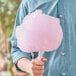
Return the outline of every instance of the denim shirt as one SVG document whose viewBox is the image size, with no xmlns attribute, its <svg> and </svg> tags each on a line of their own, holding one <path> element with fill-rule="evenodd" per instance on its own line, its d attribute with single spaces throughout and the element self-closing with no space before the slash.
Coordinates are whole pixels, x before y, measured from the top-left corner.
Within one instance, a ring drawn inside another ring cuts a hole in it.
<svg viewBox="0 0 76 76">
<path fill-rule="evenodd" d="M 15 34 L 16 26 L 20 25 L 22 22 L 22 21 L 26 15 L 31 13 L 35 11 L 37 9 L 41 9 L 45 14 L 56 17 L 60 19 L 60 21 L 63 31 L 63 40 L 59 48 L 58 49 L 51 52 L 43 52 L 42 55 L 43 57 L 47 58 L 48 61 L 45 63 L 45 67 L 43 76 L 76 76 L 76 0 L 22 0 L 22 1 L 19 7 L 16 18 L 13 32 L 11 40 L 12 45 L 12 49 L 11 54 L 13 59 L 13 63 L 14 63 L 18 71 L 22 71 L 16 66 L 17 61 L 22 58 L 25 57 L 29 58 L 31 60 L 32 58 L 31 53 L 22 52 L 17 45 L 17 40 Z M 34 52 L 34 56 L 36 57 L 34 57 L 35 59 L 38 55 L 38 53 Z"/>
</svg>

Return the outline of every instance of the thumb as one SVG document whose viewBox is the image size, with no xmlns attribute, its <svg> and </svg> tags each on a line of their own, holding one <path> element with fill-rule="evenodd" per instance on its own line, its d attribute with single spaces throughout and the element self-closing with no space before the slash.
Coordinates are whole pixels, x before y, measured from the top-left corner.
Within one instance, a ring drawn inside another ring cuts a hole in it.
<svg viewBox="0 0 76 76">
<path fill-rule="evenodd" d="M 41 60 L 42 62 L 46 62 L 48 60 L 44 57 L 42 57 Z"/>
</svg>

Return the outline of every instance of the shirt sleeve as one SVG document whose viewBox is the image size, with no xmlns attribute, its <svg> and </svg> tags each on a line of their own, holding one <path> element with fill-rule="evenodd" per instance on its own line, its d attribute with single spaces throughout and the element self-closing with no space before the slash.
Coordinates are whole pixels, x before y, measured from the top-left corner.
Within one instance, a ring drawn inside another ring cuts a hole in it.
<svg viewBox="0 0 76 76">
<path fill-rule="evenodd" d="M 23 3 L 22 1 L 18 9 L 15 22 L 13 31 L 11 39 L 11 47 L 12 45 L 11 50 L 11 54 L 13 61 L 13 62 L 15 66 L 18 71 L 23 72 L 17 67 L 16 63 L 17 65 L 18 60 L 25 57 L 31 60 L 32 58 L 31 53 L 26 53 L 21 51 L 19 47 L 17 45 L 17 41 L 15 33 L 16 33 L 16 27 L 21 24 L 23 19 L 28 13 L 28 7 L 26 2 L 24 5 L 24 1 Z M 34 53 L 34 54 L 35 59 L 38 55 L 38 53 Z"/>
</svg>

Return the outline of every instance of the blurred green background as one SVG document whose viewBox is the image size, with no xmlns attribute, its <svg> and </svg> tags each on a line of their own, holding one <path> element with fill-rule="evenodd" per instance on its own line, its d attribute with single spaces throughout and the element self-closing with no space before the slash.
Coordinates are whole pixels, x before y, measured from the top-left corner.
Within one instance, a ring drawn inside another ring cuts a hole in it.
<svg viewBox="0 0 76 76">
<path fill-rule="evenodd" d="M 25 73 L 21 73 L 17 72 L 13 64 L 11 56 L 11 45 L 10 41 L 13 29 L 16 15 L 17 11 L 18 8 L 21 1 L 22 0 L 0 0 L 0 76 L 29 76 L 24 74 Z"/>
<path fill-rule="evenodd" d="M 4 30 L 4 34 L 5 33 L 8 35 L 6 36 L 10 38 L 12 31 L 12 29 L 13 27 L 16 14 L 17 11 L 15 10 L 17 10 L 21 0 L 0 0 L 0 24 L 3 30 Z"/>
</svg>

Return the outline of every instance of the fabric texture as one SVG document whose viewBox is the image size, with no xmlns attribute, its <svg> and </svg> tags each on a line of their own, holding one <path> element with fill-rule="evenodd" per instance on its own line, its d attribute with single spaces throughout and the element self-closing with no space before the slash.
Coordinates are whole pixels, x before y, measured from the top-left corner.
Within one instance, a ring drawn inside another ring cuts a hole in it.
<svg viewBox="0 0 76 76">
<path fill-rule="evenodd" d="M 15 35 L 16 29 L 16 27 L 22 23 L 22 21 L 26 15 L 31 13 L 35 11 L 37 9 L 41 9 L 45 14 L 55 17 L 59 18 L 60 20 L 63 31 L 63 37 L 64 37 L 61 45 L 56 51 L 50 52 L 43 52 L 42 56 L 46 58 L 47 58 L 48 61 L 45 63 L 45 67 L 43 76 L 76 76 L 76 7 L 75 9 L 76 5 L 76 0 L 22 0 L 22 1 L 18 10 L 16 18 L 13 32 L 11 40 L 12 45 L 12 49 L 11 53 L 13 60 L 14 63 L 18 71 L 22 71 L 16 66 L 17 61 L 22 58 L 25 57 L 29 58 L 31 60 L 32 58 L 31 53 L 26 53 L 22 52 L 18 46 L 17 45 L 17 40 Z M 34 52 L 35 58 L 38 56 L 38 53 Z"/>
</svg>

